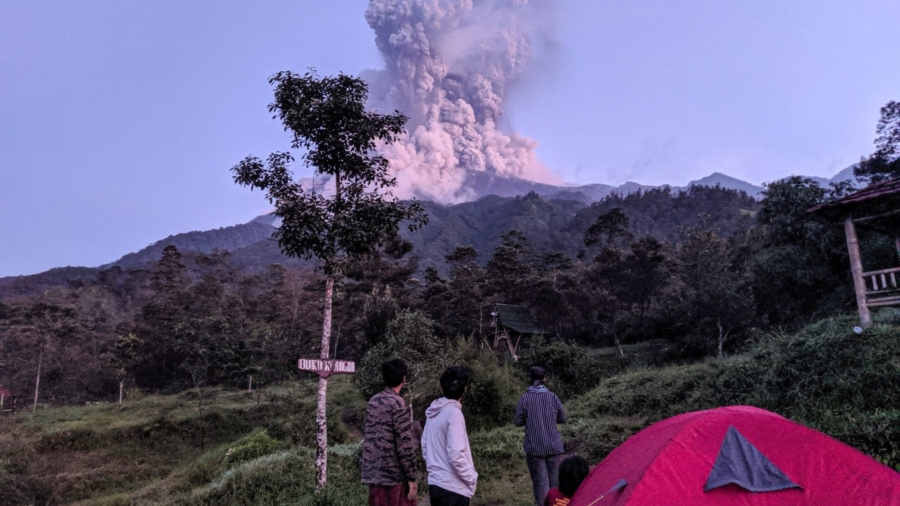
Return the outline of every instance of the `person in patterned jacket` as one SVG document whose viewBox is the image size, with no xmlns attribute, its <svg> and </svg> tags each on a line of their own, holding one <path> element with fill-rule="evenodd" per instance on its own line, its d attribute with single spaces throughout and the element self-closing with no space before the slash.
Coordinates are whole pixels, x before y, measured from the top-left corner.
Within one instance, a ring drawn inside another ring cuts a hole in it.
<svg viewBox="0 0 900 506">
<path fill-rule="evenodd" d="M 415 462 L 416 442 L 413 436 L 411 413 L 399 392 L 406 383 L 408 367 L 402 360 L 394 358 L 382 364 L 382 374 L 386 388 L 369 400 L 366 411 L 361 460 L 361 482 L 370 485 L 369 506 L 416 506 L 417 487 Z"/>
</svg>

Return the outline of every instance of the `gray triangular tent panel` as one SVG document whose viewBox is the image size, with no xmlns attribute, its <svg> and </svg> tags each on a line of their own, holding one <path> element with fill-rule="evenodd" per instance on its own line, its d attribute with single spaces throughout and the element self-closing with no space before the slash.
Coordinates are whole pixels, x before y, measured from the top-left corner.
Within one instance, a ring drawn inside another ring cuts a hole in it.
<svg viewBox="0 0 900 506">
<path fill-rule="evenodd" d="M 751 443 L 738 432 L 732 425 L 728 430 L 704 489 L 706 491 L 730 484 L 734 484 L 752 492 L 768 492 L 801 487 L 792 481 Z"/>
</svg>

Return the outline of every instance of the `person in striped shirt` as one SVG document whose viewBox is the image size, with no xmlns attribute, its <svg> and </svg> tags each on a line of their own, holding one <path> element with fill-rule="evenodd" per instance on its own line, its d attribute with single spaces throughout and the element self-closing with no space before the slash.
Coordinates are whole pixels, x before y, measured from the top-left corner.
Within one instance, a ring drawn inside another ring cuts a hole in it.
<svg viewBox="0 0 900 506">
<path fill-rule="evenodd" d="M 558 397 L 545 386 L 546 372 L 542 367 L 532 367 L 530 371 L 531 385 L 519 400 L 513 422 L 515 426 L 525 426 L 524 450 L 527 464 L 532 482 L 534 498 L 536 506 L 542 506 L 545 497 L 550 488 L 558 486 L 558 469 L 560 457 L 564 452 L 563 442 L 556 425 L 567 422 L 567 414 Z"/>
</svg>

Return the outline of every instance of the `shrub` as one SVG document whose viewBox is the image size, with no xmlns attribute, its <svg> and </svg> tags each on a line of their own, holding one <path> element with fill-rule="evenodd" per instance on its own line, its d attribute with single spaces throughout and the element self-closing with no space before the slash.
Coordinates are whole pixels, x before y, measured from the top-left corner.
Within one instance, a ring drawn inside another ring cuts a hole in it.
<svg viewBox="0 0 900 506">
<path fill-rule="evenodd" d="M 617 357 L 600 357 L 590 349 L 561 342 L 556 342 L 549 345 L 533 349 L 520 363 L 525 373 L 533 366 L 541 366 L 547 371 L 549 378 L 548 387 L 564 399 L 573 397 L 584 393 L 597 385 L 601 379 L 614 375 L 622 371 L 625 363 Z"/>
<path fill-rule="evenodd" d="M 381 364 L 388 359 L 396 357 L 404 360 L 409 367 L 406 389 L 400 393 L 405 395 L 413 407 L 414 417 L 423 422 L 425 409 L 433 400 L 442 396 L 439 384 L 439 377 L 448 366 L 455 365 L 467 366 L 472 372 L 470 385 L 462 401 L 468 427 L 473 431 L 511 423 L 517 400 L 525 383 L 513 368 L 498 364 L 496 358 L 487 350 L 477 349 L 471 339 L 460 338 L 454 343 L 437 338 L 434 333 L 432 320 L 418 311 L 401 310 L 387 326 L 387 335 L 383 342 L 371 348 L 362 359 L 354 379 L 366 399 L 385 388 L 381 375 Z"/>
<path fill-rule="evenodd" d="M 238 465 L 223 473 L 219 479 L 207 486 L 194 492 L 185 504 L 226 506 L 235 505 L 318 505 L 365 506 L 367 498 L 367 487 L 361 484 L 358 469 L 352 463 L 352 458 L 329 452 L 328 480 L 329 485 L 322 497 L 315 494 L 314 452 L 310 449 L 301 448 L 273 453 Z"/>
<path fill-rule="evenodd" d="M 728 405 L 747 404 L 770 410 L 819 430 L 866 452 L 891 466 L 900 466 L 900 429 L 896 408 L 900 403 L 900 350 L 896 345 L 900 332 L 897 326 L 879 324 L 858 336 L 851 330 L 856 323 L 854 315 L 819 321 L 792 335 L 778 334 L 767 336 L 745 355 L 723 359 L 709 359 L 700 363 L 634 371 L 602 380 L 596 388 L 571 403 L 571 412 L 575 417 L 594 418 L 607 416 L 645 418 L 649 423 L 682 413 Z"/>
<path fill-rule="evenodd" d="M 258 430 L 239 440 L 232 446 L 228 448 L 222 463 L 224 467 L 228 468 L 240 463 L 246 462 L 271 453 L 275 452 L 280 446 L 279 442 L 271 437 L 266 430 Z"/>
<path fill-rule="evenodd" d="M 462 354 L 461 364 L 469 368 L 472 374 L 469 387 L 463 397 L 462 402 L 469 431 L 484 430 L 511 424 L 519 397 L 524 392 L 525 380 L 513 367 L 505 364 L 499 365 L 493 354 L 486 350 L 479 350 L 468 346 L 464 340 L 460 345 L 465 347 Z"/>
<path fill-rule="evenodd" d="M 354 381 L 367 399 L 385 388 L 381 372 L 381 364 L 391 358 L 399 358 L 405 361 L 409 367 L 409 373 L 407 377 L 407 396 L 414 401 L 433 393 L 437 385 L 437 380 L 443 369 L 452 364 L 457 355 L 449 344 L 438 339 L 433 332 L 434 323 L 426 314 L 416 311 L 402 310 L 388 323 L 385 339 L 367 351 L 360 362 Z"/>
</svg>

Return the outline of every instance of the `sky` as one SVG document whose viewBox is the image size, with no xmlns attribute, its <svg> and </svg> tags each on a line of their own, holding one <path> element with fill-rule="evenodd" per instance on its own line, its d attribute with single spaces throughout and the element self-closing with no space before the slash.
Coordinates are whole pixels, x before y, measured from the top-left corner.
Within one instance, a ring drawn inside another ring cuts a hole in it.
<svg viewBox="0 0 900 506">
<path fill-rule="evenodd" d="M 366 0 L 221 1 L 0 1 L 0 276 L 32 274 L 60 266 L 100 266 L 172 234 L 241 224 L 271 209 L 260 193 L 235 185 L 228 170 L 244 157 L 288 149 L 288 136 L 265 109 L 273 96 L 267 78 L 279 70 L 358 73 L 384 66 L 365 18 Z M 538 142 L 537 157 L 561 180 L 574 184 L 627 182 L 682 185 L 718 171 L 757 184 L 794 174 L 829 177 L 871 152 L 881 105 L 900 98 L 900 1 L 782 1 L 558 0 L 555 7 L 553 39 L 534 59 L 504 100 L 504 126 Z"/>
</svg>

